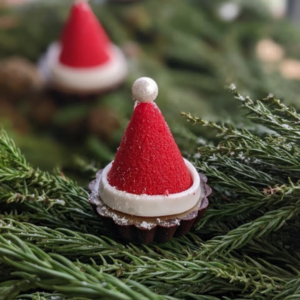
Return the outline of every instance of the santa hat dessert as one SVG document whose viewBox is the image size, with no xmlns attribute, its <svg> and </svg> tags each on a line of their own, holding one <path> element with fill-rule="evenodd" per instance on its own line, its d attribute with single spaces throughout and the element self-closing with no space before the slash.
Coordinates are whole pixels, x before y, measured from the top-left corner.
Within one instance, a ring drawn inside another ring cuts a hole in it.
<svg viewBox="0 0 300 300">
<path fill-rule="evenodd" d="M 47 78 L 51 87 L 60 91 L 68 93 L 81 94 L 95 94 L 110 89 L 119 85 L 124 79 L 127 73 L 127 64 L 124 56 L 120 49 L 113 45 L 99 22 L 93 13 L 87 1 L 88 0 L 76 0 L 71 9 L 69 16 L 62 33 L 60 41 L 51 45 L 45 57 L 42 61 L 41 66 L 42 71 Z"/>
<path fill-rule="evenodd" d="M 144 77 L 135 81 L 132 89 L 133 97 L 136 102 L 133 114 L 125 132 L 114 160 L 98 173 L 96 180 L 89 185 L 92 192 L 89 200 L 110 230 L 121 237 L 132 242 L 149 243 L 153 241 L 160 242 L 166 242 L 173 236 L 180 236 L 188 232 L 193 225 L 200 219 L 208 205 L 207 197 L 210 193 L 210 189 L 206 184 L 205 176 L 199 175 L 194 166 L 188 161 L 183 159 L 163 115 L 154 101 L 158 93 L 158 87 L 152 79 Z"/>
</svg>

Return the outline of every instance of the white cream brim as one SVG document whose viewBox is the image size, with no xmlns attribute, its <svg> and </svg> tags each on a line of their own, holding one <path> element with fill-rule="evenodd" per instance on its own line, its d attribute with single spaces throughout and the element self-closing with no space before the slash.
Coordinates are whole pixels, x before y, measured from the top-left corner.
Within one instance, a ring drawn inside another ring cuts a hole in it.
<svg viewBox="0 0 300 300">
<path fill-rule="evenodd" d="M 156 217 L 180 214 L 191 209 L 197 204 L 200 199 L 201 191 L 200 178 L 194 166 L 188 161 L 184 159 L 184 161 L 191 175 L 193 182 L 192 186 L 188 190 L 178 193 L 167 195 L 145 195 L 147 194 L 138 195 L 125 192 L 117 189 L 109 184 L 107 176 L 112 166 L 112 162 L 105 167 L 101 175 L 99 186 L 99 196 L 106 205 L 115 210 L 131 215 L 149 217 Z"/>
<path fill-rule="evenodd" d="M 51 45 L 49 50 L 47 59 L 49 71 L 49 79 L 51 85 L 61 87 L 69 90 L 81 92 L 100 91 L 120 84 L 125 78 L 127 74 L 127 62 L 121 50 L 117 46 L 112 46 L 110 60 L 106 63 L 100 66 L 92 68 L 74 68 L 63 65 L 59 61 L 60 46 L 57 42 Z"/>
</svg>

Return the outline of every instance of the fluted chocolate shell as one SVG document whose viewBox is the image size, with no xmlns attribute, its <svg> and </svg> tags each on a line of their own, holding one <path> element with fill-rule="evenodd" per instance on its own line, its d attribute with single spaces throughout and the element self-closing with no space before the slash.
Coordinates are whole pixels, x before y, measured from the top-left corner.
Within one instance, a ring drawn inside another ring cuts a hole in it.
<svg viewBox="0 0 300 300">
<path fill-rule="evenodd" d="M 173 237 L 179 237 L 185 235 L 200 220 L 208 206 L 208 197 L 212 192 L 211 188 L 207 185 L 207 177 L 200 173 L 199 174 L 201 185 L 201 194 L 198 203 L 190 210 L 182 214 L 160 217 L 142 217 L 125 214 L 112 209 L 105 204 L 99 196 L 99 183 L 102 173 L 101 169 L 97 174 L 95 180 L 90 183 L 89 188 L 91 192 L 89 199 L 89 203 L 91 204 L 95 211 L 101 218 L 104 224 L 111 233 L 127 241 L 135 243 L 149 244 L 153 242 L 162 243 L 168 242 Z"/>
</svg>

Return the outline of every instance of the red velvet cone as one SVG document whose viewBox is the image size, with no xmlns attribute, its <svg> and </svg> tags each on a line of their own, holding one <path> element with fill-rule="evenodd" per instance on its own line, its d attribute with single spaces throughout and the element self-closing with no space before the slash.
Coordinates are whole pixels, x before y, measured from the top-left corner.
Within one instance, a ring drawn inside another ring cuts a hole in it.
<svg viewBox="0 0 300 300">
<path fill-rule="evenodd" d="M 60 54 L 59 61 L 64 65 L 75 68 L 86 68 L 99 66 L 107 62 L 111 56 L 109 56 L 112 46 L 112 45 L 104 30 L 97 19 L 86 1 L 76 1 L 72 8 L 67 22 L 64 28 L 61 40 L 62 49 Z"/>
<path fill-rule="evenodd" d="M 113 186 L 120 190 L 135 194 L 159 195 L 179 193 L 190 188 L 192 184 L 192 179 L 168 126 L 162 114 L 154 102 L 148 103 L 140 103 L 136 106 L 117 153 L 109 175 L 109 183 Z"/>
</svg>

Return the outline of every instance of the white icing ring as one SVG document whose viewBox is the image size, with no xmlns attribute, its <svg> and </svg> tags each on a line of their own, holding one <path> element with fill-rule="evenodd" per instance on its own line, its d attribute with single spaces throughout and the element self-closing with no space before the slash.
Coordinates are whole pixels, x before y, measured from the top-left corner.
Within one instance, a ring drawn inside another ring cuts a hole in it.
<svg viewBox="0 0 300 300">
<path fill-rule="evenodd" d="M 107 63 L 103 64 L 103 65 L 91 68 L 75 68 L 66 66 L 59 62 L 60 45 L 56 43 L 51 46 L 49 53 L 52 57 L 48 59 L 50 64 L 48 65 L 50 73 L 49 75 L 50 83 L 67 88 L 72 90 L 84 92 L 87 91 L 101 90 L 121 83 L 125 78 L 127 74 L 127 62 L 121 50 L 114 45 L 110 51 L 111 56 Z"/>
<path fill-rule="evenodd" d="M 185 191 L 178 193 L 167 195 L 145 195 L 147 194 L 138 195 L 122 191 L 110 185 L 108 181 L 107 176 L 111 168 L 113 161 L 105 167 L 101 175 L 99 186 L 99 196 L 106 205 L 115 210 L 131 215 L 149 217 L 155 217 L 179 214 L 189 210 L 195 206 L 200 199 L 201 191 L 200 178 L 194 166 L 188 161 L 184 159 L 184 161 L 191 175 L 193 182 L 192 186 Z"/>
</svg>

